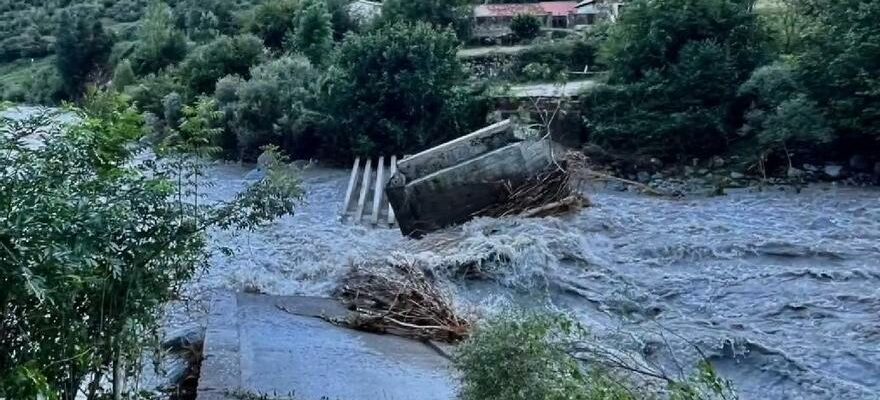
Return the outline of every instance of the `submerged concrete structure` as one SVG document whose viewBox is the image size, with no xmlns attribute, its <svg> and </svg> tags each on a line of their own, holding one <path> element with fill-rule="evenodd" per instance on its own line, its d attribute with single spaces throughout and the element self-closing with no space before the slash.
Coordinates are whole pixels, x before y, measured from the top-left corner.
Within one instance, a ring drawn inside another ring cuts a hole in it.
<svg viewBox="0 0 880 400">
<path fill-rule="evenodd" d="M 480 211 L 507 198 L 510 189 L 552 166 L 552 142 L 548 140 L 527 140 L 518 136 L 514 124 L 508 119 L 470 134 L 401 160 L 397 165 L 397 170 L 388 183 L 386 193 L 402 232 L 407 235 L 416 237 L 441 228 L 467 221 Z"/>
</svg>

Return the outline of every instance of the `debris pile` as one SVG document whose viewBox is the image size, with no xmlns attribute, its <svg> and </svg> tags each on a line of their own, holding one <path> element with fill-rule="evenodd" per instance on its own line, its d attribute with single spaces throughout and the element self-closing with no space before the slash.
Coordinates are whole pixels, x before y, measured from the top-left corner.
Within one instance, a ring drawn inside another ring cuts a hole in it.
<svg viewBox="0 0 880 400">
<path fill-rule="evenodd" d="M 350 328 L 453 343 L 465 339 L 471 331 L 471 323 L 468 319 L 458 315 L 453 306 L 449 295 L 432 282 L 418 266 L 410 263 L 393 264 L 388 261 L 353 266 L 337 290 L 337 295 L 346 306 L 353 312 L 346 322 Z"/>
<path fill-rule="evenodd" d="M 473 214 L 473 216 L 496 217 L 512 216 L 533 217 L 541 217 L 565 213 L 576 210 L 589 205 L 589 201 L 581 193 L 580 186 L 583 181 L 579 173 L 586 168 L 586 161 L 582 154 L 568 151 L 562 163 L 557 165 L 551 170 L 537 174 L 515 187 L 507 185 L 507 195 L 505 200 L 489 206 Z"/>
</svg>

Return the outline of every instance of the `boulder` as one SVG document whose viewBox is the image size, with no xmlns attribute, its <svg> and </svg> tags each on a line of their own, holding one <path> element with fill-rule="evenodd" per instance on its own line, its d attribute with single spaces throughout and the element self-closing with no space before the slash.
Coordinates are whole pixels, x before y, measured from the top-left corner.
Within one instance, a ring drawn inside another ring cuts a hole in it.
<svg viewBox="0 0 880 400">
<path fill-rule="evenodd" d="M 804 171 L 794 167 L 789 167 L 787 171 L 787 176 L 790 178 L 796 178 L 801 177 L 804 175 Z"/>
<path fill-rule="evenodd" d="M 259 169 L 266 169 L 272 164 L 276 162 L 275 156 L 271 152 L 263 151 L 257 159 L 257 164 Z"/>
<path fill-rule="evenodd" d="M 732 179 L 741 179 L 745 178 L 745 175 L 739 172 L 731 172 L 730 176 L 731 176 Z"/>
<path fill-rule="evenodd" d="M 722 168 L 726 164 L 725 159 L 719 156 L 715 156 L 711 161 L 711 165 L 709 165 L 713 168 Z"/>
<path fill-rule="evenodd" d="M 815 172 L 819 170 L 818 167 L 815 166 L 811 164 L 806 163 L 804 164 L 803 165 L 803 169 L 810 172 Z"/>
<path fill-rule="evenodd" d="M 832 179 L 838 179 L 842 177 L 843 173 L 843 167 L 838 165 L 826 165 L 823 170 L 824 174 L 828 177 Z"/>
<path fill-rule="evenodd" d="M 651 176 L 648 172 L 644 171 L 640 171 L 637 175 L 637 181 L 641 183 L 646 183 L 650 181 L 651 177 Z"/>
</svg>

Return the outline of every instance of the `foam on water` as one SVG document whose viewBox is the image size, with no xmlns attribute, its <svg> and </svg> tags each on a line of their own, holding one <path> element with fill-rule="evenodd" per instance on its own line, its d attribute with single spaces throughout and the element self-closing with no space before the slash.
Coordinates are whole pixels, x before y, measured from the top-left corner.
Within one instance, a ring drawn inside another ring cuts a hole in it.
<svg viewBox="0 0 880 400">
<path fill-rule="evenodd" d="M 216 288 L 251 289 L 273 294 L 329 295 L 350 263 L 379 258 L 419 262 L 440 281 L 448 284 L 466 306 L 476 306 L 487 312 L 514 305 L 560 309 L 578 316 L 606 346 L 640 356 L 649 364 L 673 368 L 691 366 L 699 360 L 691 344 L 699 345 L 718 369 L 735 382 L 743 399 L 872 399 L 880 392 L 880 227 L 880 191 L 816 186 L 800 194 L 782 192 L 736 193 L 723 197 L 679 201 L 600 191 L 592 196 L 596 206 L 571 217 L 534 219 L 479 219 L 417 241 L 403 238 L 396 230 L 370 228 L 339 222 L 338 214 L 347 180 L 347 171 L 313 170 L 303 176 L 308 200 L 295 214 L 261 230 L 236 236 L 224 233 L 213 233 L 213 243 L 236 250 L 234 257 L 215 256 L 211 269 L 192 285 L 194 292 Z M 244 187 L 249 168 L 219 165 L 210 173 L 215 185 L 210 194 L 221 199 Z"/>
</svg>

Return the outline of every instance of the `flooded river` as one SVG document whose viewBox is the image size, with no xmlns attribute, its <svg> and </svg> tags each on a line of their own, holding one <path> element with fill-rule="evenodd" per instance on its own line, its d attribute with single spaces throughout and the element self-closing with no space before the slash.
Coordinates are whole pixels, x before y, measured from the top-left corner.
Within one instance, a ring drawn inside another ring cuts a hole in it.
<svg viewBox="0 0 880 400">
<path fill-rule="evenodd" d="M 692 345 L 698 345 L 717 368 L 736 385 L 742 399 L 880 399 L 880 194 L 879 190 L 814 186 L 799 194 L 775 190 L 756 194 L 745 190 L 722 197 L 670 200 L 598 189 L 590 194 L 595 206 L 567 218 L 480 220 L 416 241 L 402 238 L 397 230 L 368 228 L 341 222 L 338 216 L 348 174 L 341 170 L 315 169 L 303 173 L 307 199 L 296 213 L 256 232 L 240 234 L 215 233 L 212 243 L 235 249 L 234 257 L 217 256 L 191 289 L 197 295 L 220 287 L 277 294 L 328 295 L 350 263 L 389 256 L 419 259 L 452 287 L 461 306 L 487 313 L 510 306 L 546 307 L 576 315 L 605 345 L 639 355 L 652 365 L 689 370 L 698 359 Z M 229 197 L 246 184 L 249 168 L 229 165 L 212 167 L 212 197 Z M 488 277 L 478 281 L 464 279 L 460 273 L 462 266 L 479 267 Z"/>
</svg>

